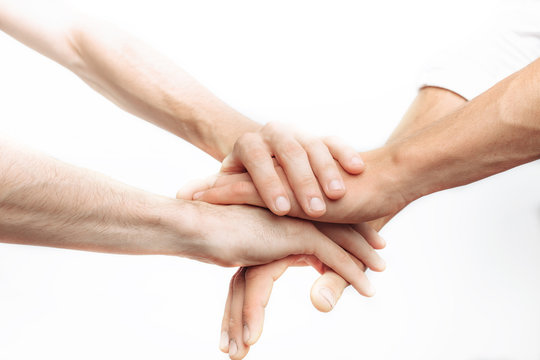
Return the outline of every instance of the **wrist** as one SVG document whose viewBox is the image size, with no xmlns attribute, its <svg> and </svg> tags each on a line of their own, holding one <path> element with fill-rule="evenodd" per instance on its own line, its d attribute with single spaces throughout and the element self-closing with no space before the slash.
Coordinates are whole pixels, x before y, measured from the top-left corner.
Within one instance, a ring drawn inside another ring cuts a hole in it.
<svg viewBox="0 0 540 360">
<path fill-rule="evenodd" d="M 381 193 L 387 194 L 388 199 L 392 205 L 392 211 L 384 215 L 388 215 L 398 211 L 413 201 L 427 194 L 427 183 L 418 177 L 418 171 L 414 163 L 413 157 L 418 155 L 402 143 L 393 143 L 369 152 L 362 155 L 365 159 L 368 166 L 378 168 L 377 173 L 380 180 L 379 185 Z"/>
<path fill-rule="evenodd" d="M 219 161 L 222 161 L 228 154 L 232 152 L 236 140 L 244 133 L 258 131 L 262 126 L 217 100 L 215 101 L 219 103 L 213 106 L 202 104 L 193 108 L 193 116 L 198 140 L 196 143 L 190 140 L 189 141 Z"/>
<path fill-rule="evenodd" d="M 426 195 L 452 187 L 448 184 L 450 176 L 449 171 L 454 160 L 450 154 L 445 154 L 441 146 L 429 152 L 427 145 L 421 142 L 416 142 L 414 138 L 410 139 L 390 145 L 388 150 L 395 165 L 395 171 L 399 177 L 398 189 L 408 204 L 409 203 Z"/>
<path fill-rule="evenodd" d="M 153 251 L 157 254 L 185 257 L 203 261 L 206 258 L 207 248 L 201 228 L 198 224 L 200 223 L 200 211 L 196 203 L 189 201 L 165 198 L 160 198 L 155 201 L 152 206 L 149 207 L 147 215 L 149 221 L 159 227 L 158 236 L 153 243 Z"/>
</svg>

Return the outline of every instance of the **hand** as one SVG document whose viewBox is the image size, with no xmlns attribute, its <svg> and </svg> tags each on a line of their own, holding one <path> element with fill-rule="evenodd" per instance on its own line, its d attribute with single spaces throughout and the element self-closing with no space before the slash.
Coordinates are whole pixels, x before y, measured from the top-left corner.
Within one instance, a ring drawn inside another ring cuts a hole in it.
<svg viewBox="0 0 540 360">
<path fill-rule="evenodd" d="M 314 218 L 323 215 L 327 209 L 322 192 L 329 199 L 334 200 L 342 198 L 346 192 L 346 187 L 340 171 L 342 168 L 350 174 L 358 174 L 363 171 L 364 163 L 357 152 L 337 139 L 332 137 L 321 139 L 306 136 L 291 130 L 289 125 L 285 126 L 277 123 L 268 123 L 257 132 L 245 133 L 236 141 L 232 153 L 227 156 L 222 163 L 221 174 L 235 174 L 247 172 L 250 174 L 254 187 L 258 192 L 264 205 L 276 215 L 285 215 L 289 213 L 292 201 L 296 202 L 308 216 Z M 283 170 L 283 176 L 279 176 L 275 168 L 276 162 Z"/>
<path fill-rule="evenodd" d="M 376 270 L 383 270 L 384 263 L 373 249 L 371 244 L 379 244 L 383 241 L 376 232 L 370 231 L 364 227 L 353 227 L 341 225 L 316 225 L 307 221 L 285 217 L 279 217 L 263 209 L 245 206 L 217 206 L 200 202 L 195 204 L 197 209 L 193 216 L 194 221 L 198 222 L 200 231 L 195 236 L 200 239 L 195 245 L 198 249 L 192 249 L 190 257 L 224 266 L 248 266 L 268 263 L 292 255 L 311 255 L 330 268 L 334 270 L 350 282 L 360 294 L 372 297 L 374 290 L 363 271 L 363 263 Z"/>
<path fill-rule="evenodd" d="M 239 269 L 231 281 L 222 324 L 220 345 L 220 349 L 230 355 L 231 359 L 242 359 L 247 353 L 249 349 L 259 338 L 262 332 L 265 308 L 270 296 L 273 284 L 284 272 L 289 266 L 304 266 L 309 265 L 325 276 L 320 278 L 314 285 L 311 292 L 311 298 L 315 307 L 324 312 L 331 310 L 344 288 L 348 285 L 346 281 L 333 272 L 313 256 L 305 255 L 294 255 L 268 264 Z M 362 233 L 370 244 L 364 243 L 366 253 L 362 258 L 368 267 L 376 271 L 382 271 L 384 267 L 373 248 L 381 249 L 386 245 L 375 231 L 365 224 L 350 227 L 349 229 Z M 328 236 L 335 236 L 335 232 L 340 232 L 343 225 L 327 224 L 321 224 L 317 227 Z M 365 271 L 365 266 L 360 263 L 359 267 Z"/>
<path fill-rule="evenodd" d="M 358 223 L 377 219 L 395 214 L 413 200 L 421 195 L 414 193 L 415 187 L 407 185 L 413 183 L 415 179 L 409 179 L 406 173 L 400 173 L 399 162 L 393 152 L 393 147 L 389 146 L 362 154 L 367 165 L 362 175 L 352 176 L 341 170 L 341 174 L 348 189 L 344 197 L 338 200 L 328 201 L 328 208 L 325 214 L 317 218 L 318 221 L 341 223 Z M 210 180 L 192 184 L 178 193 L 186 199 L 192 194 L 193 199 L 216 204 L 248 204 L 264 207 L 265 203 L 261 197 L 250 175 L 246 173 L 227 175 L 215 177 Z M 314 219 L 305 213 L 301 205 L 297 201 L 292 201 L 289 215 L 309 219 Z M 292 195 L 293 191 L 288 185 L 285 172 L 279 165 L 274 168 L 290 198 L 295 199 Z"/>
</svg>

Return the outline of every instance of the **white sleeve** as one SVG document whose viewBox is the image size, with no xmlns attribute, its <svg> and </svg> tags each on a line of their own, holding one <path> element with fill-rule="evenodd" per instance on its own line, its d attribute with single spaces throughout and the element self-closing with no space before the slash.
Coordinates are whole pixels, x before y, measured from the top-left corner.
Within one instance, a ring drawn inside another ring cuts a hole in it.
<svg viewBox="0 0 540 360">
<path fill-rule="evenodd" d="M 504 17 L 502 21 L 497 22 L 497 28 L 485 29 L 478 31 L 455 48 L 439 52 L 419 74 L 418 83 L 419 87 L 432 86 L 448 89 L 460 95 L 469 100 L 477 96 L 511 74 L 523 68 L 540 57 L 540 1 L 516 1 L 512 7 L 501 8 Z"/>
</svg>

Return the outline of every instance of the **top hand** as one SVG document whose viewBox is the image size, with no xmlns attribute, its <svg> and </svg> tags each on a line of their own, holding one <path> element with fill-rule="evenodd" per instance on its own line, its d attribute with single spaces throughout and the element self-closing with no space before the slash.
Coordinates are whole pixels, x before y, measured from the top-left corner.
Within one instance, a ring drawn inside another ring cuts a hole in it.
<svg viewBox="0 0 540 360">
<path fill-rule="evenodd" d="M 360 174 L 363 170 L 364 164 L 358 153 L 335 138 L 326 138 L 322 139 L 314 138 L 292 131 L 290 127 L 275 123 L 268 123 L 257 132 L 245 133 L 236 141 L 232 153 L 227 156 L 222 163 L 221 174 L 238 174 L 246 171 L 250 174 L 253 184 L 265 206 L 277 215 L 286 215 L 290 210 L 292 201 L 296 202 L 309 217 L 319 217 L 325 213 L 326 207 L 322 192 L 329 199 L 335 200 L 343 197 L 346 191 L 346 187 L 340 172 L 341 167 L 350 174 Z M 283 169 L 283 177 L 279 176 L 274 167 L 276 163 Z M 335 163 L 334 158 L 338 161 L 339 165 Z"/>
<path fill-rule="evenodd" d="M 358 223 L 390 216 L 396 213 L 417 197 L 414 187 L 405 185 L 414 183 L 413 179 L 409 179 L 406 173 L 400 171 L 400 166 L 390 144 L 382 148 L 361 154 L 367 165 L 362 174 L 358 175 L 350 175 L 341 169 L 341 175 L 348 189 L 346 194 L 340 200 L 333 200 L 327 199 L 327 212 L 315 219 L 319 221 L 339 223 Z M 265 207 L 266 204 L 260 195 L 257 186 L 249 174 L 223 175 L 206 182 L 200 182 L 180 191 L 182 197 L 191 199 L 190 193 L 194 199 L 216 204 L 247 204 Z M 287 182 L 288 176 L 280 166 L 275 166 L 273 170 L 281 180 L 281 184 L 289 194 L 289 198 L 294 200 L 293 190 Z M 300 203 L 293 201 L 288 215 L 308 219 L 313 219 Z"/>
</svg>

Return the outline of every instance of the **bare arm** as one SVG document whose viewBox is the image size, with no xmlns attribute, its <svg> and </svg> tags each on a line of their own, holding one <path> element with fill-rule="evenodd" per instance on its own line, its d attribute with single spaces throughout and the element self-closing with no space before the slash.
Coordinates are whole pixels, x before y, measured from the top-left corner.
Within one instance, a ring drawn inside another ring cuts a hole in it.
<svg viewBox="0 0 540 360">
<path fill-rule="evenodd" d="M 327 213 L 318 218 L 322 221 L 352 223 L 373 220 L 394 214 L 419 197 L 438 191 L 467 184 L 540 158 L 540 59 L 503 80 L 487 91 L 450 114 L 432 123 L 420 130 L 400 140 L 392 141 L 384 147 L 361 154 L 368 165 L 361 176 L 342 175 L 349 190 L 343 198 L 329 203 Z M 247 203 L 264 206 L 256 191 L 249 186 L 249 180 L 238 175 L 219 179 L 214 188 L 198 194 L 198 199 L 213 203 Z M 307 218 L 298 204 L 292 204 L 291 215 Z M 245 183 L 241 188 L 237 186 L 237 182 Z"/>
<path fill-rule="evenodd" d="M 0 0 L 0 29 L 23 43 L 71 70 L 94 89 L 127 111 L 185 139 L 221 161 L 232 149 L 234 142 L 242 133 L 259 129 L 260 125 L 240 114 L 220 100 L 177 65 L 142 42 L 108 23 L 86 17 L 54 2 L 5 0 Z"/>
<path fill-rule="evenodd" d="M 361 233 L 339 227 L 328 231 L 318 230 L 311 222 L 276 216 L 265 210 L 242 206 L 225 207 L 166 198 L 133 188 L 92 172 L 68 165 L 3 140 L 0 145 L 0 242 L 44 246 L 122 254 L 158 254 L 180 256 L 225 266 L 248 266 L 267 263 L 294 254 L 312 255 L 320 261 L 338 272 L 362 294 L 372 296 L 373 290 L 363 271 L 363 267 L 353 255 L 378 268 L 382 264 L 374 251 L 366 252 L 367 243 L 360 245 L 360 241 L 365 241 Z M 376 242 L 377 233 L 371 235 Z"/>
<path fill-rule="evenodd" d="M 395 143 L 392 150 L 403 169 L 412 199 L 434 192 L 470 183 L 478 180 L 540 158 L 540 61 L 538 60 L 528 66 L 498 83 L 490 89 L 451 114 L 442 118 L 406 139 Z"/>
<path fill-rule="evenodd" d="M 187 202 L 176 201 L 135 189 L 93 172 L 65 164 L 2 139 L 0 146 L 0 242 L 48 246 L 92 251 L 133 254 L 163 254 L 185 256 L 196 256 L 196 230 L 188 220 L 194 215 L 194 207 Z"/>
</svg>

